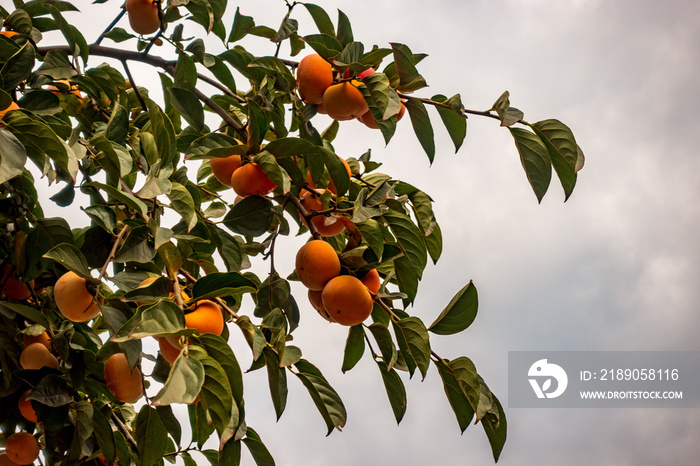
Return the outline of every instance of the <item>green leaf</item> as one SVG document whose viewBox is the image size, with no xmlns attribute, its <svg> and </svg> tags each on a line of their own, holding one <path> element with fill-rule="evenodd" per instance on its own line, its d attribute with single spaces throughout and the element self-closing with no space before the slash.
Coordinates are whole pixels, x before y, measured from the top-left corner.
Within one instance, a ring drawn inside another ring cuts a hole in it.
<svg viewBox="0 0 700 466">
<path fill-rule="evenodd" d="M 409 113 L 414 131 L 420 143 L 427 155 L 432 165 L 433 159 L 434 161 L 435 151 L 434 134 L 430 119 L 424 104 L 417 100 L 413 99 L 409 99 L 404 103 Z"/>
<path fill-rule="evenodd" d="M 436 108 L 455 147 L 455 154 L 459 150 L 467 134 L 467 122 L 466 115 L 462 113 L 463 107 L 460 94 L 457 94 L 448 100 L 445 96 L 439 95 L 433 96 L 432 100 L 449 105 L 453 108 L 449 109 L 437 105 Z"/>
<path fill-rule="evenodd" d="M 0 76 L 2 76 L 3 84 L 2 88 L 6 91 L 10 92 L 16 88 L 18 84 L 26 80 L 29 76 L 35 64 L 35 55 L 36 51 L 30 41 L 27 41 L 10 59 L 6 61 L 0 71 Z"/>
<path fill-rule="evenodd" d="M 197 216 L 195 210 L 195 203 L 189 191 L 181 183 L 171 182 L 171 191 L 167 194 L 172 206 L 180 215 L 183 221 L 187 226 L 187 232 L 191 231 L 197 223 Z"/>
<path fill-rule="evenodd" d="M 539 202 L 541 201 L 547 190 L 551 179 L 552 165 L 548 149 L 542 141 L 536 134 L 520 128 L 509 128 L 510 131 L 515 141 L 517 149 L 520 155 L 521 161 L 529 182 Z"/>
<path fill-rule="evenodd" d="M 344 47 L 353 42 L 354 40 L 350 22 L 348 17 L 340 10 L 338 10 L 338 25 L 337 32 L 336 36 L 342 47 Z"/>
<path fill-rule="evenodd" d="M 427 84 L 422 76 L 418 72 L 415 66 L 413 55 L 409 49 L 403 44 L 395 43 L 391 43 L 395 65 L 398 73 L 399 80 L 398 91 L 409 93 L 427 86 Z"/>
<path fill-rule="evenodd" d="M 49 321 L 42 312 L 32 307 L 3 300 L 0 303 L 0 308 L 5 308 L 29 320 L 30 321 L 42 325 L 45 329 L 50 327 Z"/>
<path fill-rule="evenodd" d="M 494 406 L 497 411 L 496 413 L 489 413 L 482 421 L 482 425 L 490 443 L 494 459 L 497 462 L 499 458 L 507 437 L 507 425 L 506 416 L 501 404 L 494 394 L 492 395 Z"/>
<path fill-rule="evenodd" d="M 135 422 L 135 439 L 137 443 L 142 466 L 151 466 L 161 461 L 166 450 L 168 437 L 167 432 L 155 408 L 144 405 L 139 412 Z"/>
<path fill-rule="evenodd" d="M 278 356 L 271 348 L 266 347 L 263 352 L 268 373 L 268 379 L 270 391 L 277 418 L 279 420 L 286 407 L 287 396 L 288 390 L 287 386 L 286 373 L 285 369 L 280 368 L 280 361 Z"/>
<path fill-rule="evenodd" d="M 523 112 L 515 108 L 510 107 L 509 96 L 509 92 L 505 91 L 494 104 L 492 108 L 497 112 L 501 120 L 501 126 L 509 127 L 523 119 Z"/>
<path fill-rule="evenodd" d="M 381 228 L 376 220 L 372 219 L 369 219 L 365 221 L 355 224 L 361 232 L 364 241 L 374 253 L 377 258 L 382 258 L 384 247 L 384 239 Z"/>
<path fill-rule="evenodd" d="M 247 146 L 239 143 L 236 139 L 226 135 L 218 133 L 210 133 L 193 141 L 186 151 L 186 155 L 189 160 L 196 160 L 209 158 L 226 157 L 233 155 L 245 155 L 247 151 Z"/>
<path fill-rule="evenodd" d="M 170 102 L 180 115 L 191 125 L 199 131 L 203 131 L 205 127 L 204 118 L 204 111 L 200 101 L 191 90 L 174 87 L 170 87 L 166 91 L 170 98 Z"/>
<path fill-rule="evenodd" d="M 423 381 L 425 379 L 430 362 L 431 348 L 430 346 L 429 335 L 425 326 L 419 318 L 415 317 L 407 317 L 394 322 L 394 329 L 401 333 L 407 344 L 409 351 L 421 373 Z"/>
<path fill-rule="evenodd" d="M 175 361 L 171 369 L 165 384 L 152 401 L 152 406 L 163 406 L 178 403 L 188 404 L 194 402 L 197 397 L 204 382 L 205 375 L 203 366 L 201 362 L 192 358 L 180 356 Z"/>
<path fill-rule="evenodd" d="M 323 8 L 317 5 L 309 3 L 302 3 L 312 17 L 320 33 L 333 37 L 335 33 L 333 24 L 330 18 L 326 12 Z"/>
<path fill-rule="evenodd" d="M 204 347 L 209 355 L 220 364 L 227 376 L 231 389 L 232 395 L 236 404 L 241 404 L 243 401 L 243 381 L 241 369 L 233 351 L 226 341 L 220 336 L 208 333 L 199 335 L 192 338 Z"/>
<path fill-rule="evenodd" d="M 255 26 L 255 22 L 253 18 L 249 16 L 246 16 L 240 13 L 240 7 L 237 7 L 231 32 L 228 38 L 227 42 L 230 43 L 235 42 L 241 39 L 247 35 L 249 30 Z"/>
<path fill-rule="evenodd" d="M 313 48 L 313 50 L 326 60 L 333 58 L 341 53 L 344 48 L 336 38 L 330 35 L 324 34 L 315 34 L 313 35 L 308 35 L 303 38 L 306 43 Z"/>
<path fill-rule="evenodd" d="M 69 270 L 74 272 L 81 277 L 88 280 L 92 280 L 87 261 L 80 250 L 72 244 L 64 243 L 56 245 L 42 257 L 54 260 Z"/>
<path fill-rule="evenodd" d="M 115 342 L 121 342 L 156 335 L 174 335 L 181 331 L 185 328 L 185 323 L 183 311 L 174 302 L 166 300 L 161 300 L 151 305 L 139 307 L 138 312 L 123 325 L 111 340 Z"/>
<path fill-rule="evenodd" d="M 242 440 L 243 442 L 249 450 L 257 466 L 275 466 L 274 459 L 265 446 L 256 431 L 249 427 L 248 426 L 246 437 Z"/>
<path fill-rule="evenodd" d="M 208 414 L 219 435 L 222 435 L 230 423 L 233 411 L 233 398 L 231 388 L 226 374 L 222 366 L 215 360 L 200 349 L 200 351 L 192 351 L 194 346 L 190 345 L 190 354 L 198 359 L 203 365 L 205 372 L 205 378 L 204 383 L 200 392 L 200 402 Z"/>
<path fill-rule="evenodd" d="M 116 447 L 114 435 L 108 419 L 102 412 L 97 409 L 94 409 L 92 415 L 92 426 L 97 442 L 102 453 L 107 460 L 110 461 L 114 460 L 116 453 Z"/>
<path fill-rule="evenodd" d="M 151 242 L 149 235 L 150 231 L 148 227 L 144 226 L 130 230 L 125 240 L 115 253 L 113 260 L 116 262 L 136 262 L 144 264 L 153 260 L 157 253 Z"/>
<path fill-rule="evenodd" d="M 33 118 L 25 114 L 21 111 L 11 111 L 4 115 L 3 120 L 4 127 L 10 130 L 24 146 L 28 156 L 41 170 L 45 170 L 45 156 L 49 157 L 67 170 L 69 169 L 69 160 L 76 158 L 72 151 L 57 135 L 50 126 L 38 119 Z M 46 170 L 42 172 L 46 175 Z"/>
<path fill-rule="evenodd" d="M 393 368 L 389 370 L 385 362 L 381 361 L 376 361 L 380 371 L 386 392 L 393 412 L 398 425 L 400 423 L 405 413 L 407 405 L 407 400 L 405 388 L 403 383 L 397 372 Z"/>
<path fill-rule="evenodd" d="M 433 360 L 438 370 L 443 382 L 443 387 L 451 407 L 455 415 L 462 433 L 466 430 L 474 416 L 474 411 L 467 397 L 457 379 L 453 371 L 444 359 L 437 361 Z"/>
<path fill-rule="evenodd" d="M 439 224 L 436 223 L 435 226 L 429 236 L 425 238 L 426 244 L 427 249 L 430 256 L 434 263 L 436 263 L 440 257 L 442 252 L 442 236 Z"/>
<path fill-rule="evenodd" d="M 347 415 L 345 408 L 340 397 L 317 368 L 307 361 L 303 359 L 294 364 L 298 371 L 295 374 L 302 382 L 307 389 L 319 412 L 325 421 L 328 435 L 336 428 L 340 430 L 345 426 Z"/>
<path fill-rule="evenodd" d="M 381 324 L 373 323 L 368 327 L 374 338 L 380 351 L 383 360 L 386 364 L 387 370 L 392 369 L 396 363 L 398 358 L 398 354 L 390 333 L 387 327 Z"/>
<path fill-rule="evenodd" d="M 447 362 L 447 363 L 464 394 L 466 395 L 472 409 L 478 414 L 478 409 L 481 399 L 481 389 L 480 378 L 473 363 L 469 358 L 464 357 L 460 357 L 453 360 Z M 476 420 L 480 420 L 479 415 Z"/>
<path fill-rule="evenodd" d="M 259 196 L 248 196 L 241 201 L 233 205 L 231 209 L 224 219 L 223 222 L 225 226 L 235 233 L 253 237 L 262 235 L 271 227 L 274 216 L 272 209 L 272 203 L 269 199 Z"/>
<path fill-rule="evenodd" d="M 462 331 L 468 327 L 475 320 L 478 308 L 478 297 L 476 288 L 471 281 L 455 295 L 447 306 L 438 317 L 431 325 L 428 330 L 436 334 L 445 335 L 451 335 Z"/>
<path fill-rule="evenodd" d="M 565 193 L 565 201 L 569 198 L 575 186 L 577 177 L 576 173 L 576 169 L 578 158 L 578 148 L 573 134 L 569 128 L 560 121 L 553 119 L 541 121 L 531 125 L 532 128 L 546 146 L 553 166 L 559 178 Z"/>
<path fill-rule="evenodd" d="M 230 272 L 226 273 L 211 273 L 201 278 L 194 284 L 193 291 L 193 297 L 200 299 L 209 299 L 215 297 L 234 296 L 242 293 L 253 292 L 257 291 L 257 286 L 253 281 L 238 272 Z"/>
<path fill-rule="evenodd" d="M 365 345 L 365 333 L 362 325 L 356 325 L 351 327 L 350 327 L 345 345 L 344 356 L 341 370 L 344 374 L 347 371 L 352 369 L 359 361 L 364 353 Z"/>
<path fill-rule="evenodd" d="M 0 127 L 0 183 L 3 183 L 23 173 L 26 162 L 27 156 L 26 150 L 20 141 L 10 132 Z"/>
<path fill-rule="evenodd" d="M 84 186 L 96 188 L 105 191 L 109 196 L 115 200 L 136 211 L 145 218 L 148 214 L 148 208 L 145 203 L 133 195 L 123 192 L 112 186 L 93 181 L 85 184 Z"/>
</svg>

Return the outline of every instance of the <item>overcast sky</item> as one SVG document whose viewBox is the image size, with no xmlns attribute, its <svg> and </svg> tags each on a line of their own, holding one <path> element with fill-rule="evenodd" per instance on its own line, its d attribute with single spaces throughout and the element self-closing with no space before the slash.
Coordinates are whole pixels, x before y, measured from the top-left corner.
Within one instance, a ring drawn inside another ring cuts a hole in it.
<svg viewBox="0 0 700 466">
<path fill-rule="evenodd" d="M 413 51 L 430 54 L 418 67 L 431 88 L 418 92 L 424 96 L 460 93 L 467 108 L 486 110 L 505 89 L 511 92 L 511 104 L 523 110 L 527 121 L 556 118 L 569 125 L 586 155 L 586 166 L 568 203 L 556 179 L 540 206 L 529 187 L 510 136 L 495 120 L 470 117 L 466 142 L 458 155 L 434 113 L 438 153 L 431 168 L 406 119 L 386 149 L 380 135 L 355 122 L 343 123 L 335 148 L 340 155 L 357 157 L 370 148 L 384 171 L 426 190 L 435 200 L 435 210 L 443 230 L 445 255 L 437 265 L 428 267 L 412 312 L 430 323 L 463 285 L 473 279 L 479 291 L 480 307 L 476 323 L 457 337 L 433 337 L 433 348 L 444 357 L 469 356 L 507 410 L 509 433 L 499 465 L 694 465 L 699 453 L 700 410 L 631 409 L 520 409 L 507 407 L 507 355 L 513 350 L 699 350 L 700 255 L 698 250 L 700 146 L 698 68 L 700 64 L 700 3 L 684 1 L 565 1 L 356 0 L 321 2 L 335 20 L 334 7 L 340 7 L 351 19 L 356 39 L 368 44 L 406 43 Z M 246 375 L 247 422 L 260 434 L 280 465 L 366 465 L 491 464 L 491 453 L 481 426 L 472 426 L 461 436 L 434 367 L 424 382 L 407 379 L 408 412 L 397 428 L 378 371 L 368 355 L 349 374 L 340 373 L 346 329 L 319 320 L 306 304 L 301 287 L 296 289 L 304 318 L 294 340 L 342 396 L 348 410 L 347 427 L 325 438 L 325 427 L 301 384 L 291 378 L 288 406 L 280 422 L 276 423 L 264 371 Z M 276 27 L 287 10 L 282 1 L 239 1 L 242 14 L 255 16 L 257 23 Z M 84 5 L 85 12 L 98 11 L 82 29 L 91 43 L 108 23 L 121 2 L 113 0 L 100 7 Z M 277 255 L 278 268 L 292 270 L 297 241 L 282 239 L 277 250 L 288 244 L 288 255 Z M 248 349 L 237 334 L 231 339 L 243 367 L 249 363 Z M 297 9 L 302 35 L 316 32 L 303 7 Z M 261 53 L 274 54 L 273 46 L 254 40 Z"/>
</svg>

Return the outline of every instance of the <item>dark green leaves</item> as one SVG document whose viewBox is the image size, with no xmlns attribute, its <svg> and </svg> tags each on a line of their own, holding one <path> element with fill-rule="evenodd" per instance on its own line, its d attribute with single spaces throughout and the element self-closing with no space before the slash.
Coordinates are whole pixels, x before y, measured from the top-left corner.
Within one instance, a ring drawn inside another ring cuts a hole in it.
<svg viewBox="0 0 700 466">
<path fill-rule="evenodd" d="M 428 156 L 431 164 L 433 162 L 435 154 L 435 149 L 434 134 L 430 118 L 423 103 L 414 99 L 408 99 L 405 104 L 409 114 L 414 131 L 421 145 Z"/>
<path fill-rule="evenodd" d="M 167 431 L 155 408 L 144 405 L 139 412 L 136 421 L 136 439 L 141 460 L 141 464 L 145 466 L 151 466 L 161 461 L 165 452 L 167 445 Z"/>
<path fill-rule="evenodd" d="M 399 79 L 398 91 L 409 93 L 427 86 L 425 80 L 418 72 L 415 66 L 414 58 L 413 54 L 408 47 L 403 44 L 395 43 L 391 43 L 396 69 Z"/>
<path fill-rule="evenodd" d="M 403 383 L 395 369 L 388 369 L 387 364 L 382 361 L 376 361 L 380 371 L 387 395 L 396 420 L 398 425 L 400 423 L 405 413 L 407 405 L 407 400 L 406 391 Z"/>
<path fill-rule="evenodd" d="M 490 443 L 494 459 L 497 462 L 499 458 L 507 437 L 507 422 L 505 413 L 499 400 L 492 394 L 493 409 L 482 419 L 482 425 Z"/>
<path fill-rule="evenodd" d="M 204 382 L 205 375 L 203 364 L 194 358 L 184 357 L 178 357 L 172 367 L 165 384 L 152 401 L 152 406 L 164 406 L 173 403 L 181 403 L 188 404 L 194 402 L 197 397 Z"/>
<path fill-rule="evenodd" d="M 2 79 L 2 88 L 8 92 L 13 90 L 20 83 L 27 79 L 34 66 L 35 60 L 35 50 L 31 43 L 27 41 L 10 59 L 6 61 L 0 72 Z"/>
<path fill-rule="evenodd" d="M 540 203 L 547 190 L 551 179 L 552 165 L 548 149 L 542 141 L 536 134 L 520 128 L 509 128 L 510 131 L 515 141 L 517 149 L 520 155 L 521 162 L 526 173 L 529 182 Z"/>
<path fill-rule="evenodd" d="M 295 374 L 302 382 L 307 389 L 318 410 L 325 422 L 328 430 L 327 436 L 336 428 L 340 430 L 344 427 L 347 416 L 345 408 L 338 394 L 330 385 L 317 368 L 307 361 L 303 359 L 294 364 L 297 370 Z"/>
<path fill-rule="evenodd" d="M 223 222 L 225 226 L 235 233 L 255 237 L 263 234 L 270 228 L 274 215 L 272 208 L 272 203 L 269 199 L 259 196 L 248 196 L 241 201 L 233 205 Z"/>
<path fill-rule="evenodd" d="M 0 184 L 22 174 L 26 162 L 27 154 L 25 149 L 21 142 L 11 133 L 4 129 L 0 128 Z"/>
<path fill-rule="evenodd" d="M 478 297 L 476 289 L 471 281 L 455 295 L 447 306 L 428 329 L 431 332 L 442 335 L 451 335 L 462 331 L 468 327 L 473 322 L 476 317 L 478 306 Z"/>
<path fill-rule="evenodd" d="M 577 176 L 578 148 L 573 134 L 569 128 L 558 120 L 551 119 L 538 122 L 531 126 L 535 132 L 543 142 L 547 149 L 553 166 L 559 178 L 565 193 L 565 200 L 569 198 L 574 188 Z"/>
</svg>

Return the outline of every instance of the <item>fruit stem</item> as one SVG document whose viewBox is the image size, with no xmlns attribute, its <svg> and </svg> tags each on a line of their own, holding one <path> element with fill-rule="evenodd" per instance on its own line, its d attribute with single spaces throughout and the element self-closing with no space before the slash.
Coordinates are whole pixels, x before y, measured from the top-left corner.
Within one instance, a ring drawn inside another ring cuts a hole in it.
<svg viewBox="0 0 700 466">
<path fill-rule="evenodd" d="M 299 214 L 303 216 L 306 221 L 308 225 L 309 230 L 314 238 L 314 239 L 318 240 L 322 240 L 322 236 L 319 232 L 315 225 L 310 220 L 312 216 L 301 204 L 298 198 L 294 196 L 290 191 L 284 195 L 295 207 L 298 210 Z"/>
</svg>

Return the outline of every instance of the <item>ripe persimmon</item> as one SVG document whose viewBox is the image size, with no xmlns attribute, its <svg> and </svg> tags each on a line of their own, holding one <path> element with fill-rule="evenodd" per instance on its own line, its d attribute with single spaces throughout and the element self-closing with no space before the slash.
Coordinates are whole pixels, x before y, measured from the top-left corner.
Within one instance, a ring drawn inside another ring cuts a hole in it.
<svg viewBox="0 0 700 466">
<path fill-rule="evenodd" d="M 296 256 L 295 267 L 297 275 L 302 283 L 309 289 L 319 291 L 332 279 L 340 274 L 340 260 L 334 248 L 328 243 L 322 240 L 313 240 L 308 242 L 299 249 Z"/>
<path fill-rule="evenodd" d="M 114 396 L 120 401 L 132 403 L 138 400 L 143 395 L 143 384 L 140 370 L 137 366 L 132 371 L 126 357 L 123 353 L 115 353 L 106 360 L 104 370 L 104 377 L 106 385 Z"/>
<path fill-rule="evenodd" d="M 31 433 L 24 431 L 12 434 L 5 440 L 5 452 L 10 460 L 19 465 L 23 465 L 33 463 L 39 456 L 40 449 L 39 442 Z"/>
<path fill-rule="evenodd" d="M 59 310 L 65 318 L 74 322 L 86 322 L 91 320 L 99 314 L 100 308 L 94 297 L 88 290 L 86 286 L 86 280 L 73 272 L 69 271 L 60 277 L 57 281 L 54 287 L 54 299 Z"/>
<path fill-rule="evenodd" d="M 328 313 L 323 305 L 322 298 L 322 291 L 314 290 L 308 290 L 308 299 L 312 306 L 323 318 L 329 322 L 334 323 L 336 322 Z"/>
<path fill-rule="evenodd" d="M 21 415 L 26 419 L 31 422 L 36 423 L 38 420 L 36 413 L 32 405 L 30 400 L 26 399 L 30 391 L 29 389 L 20 396 L 18 403 L 18 407 Z"/>
<path fill-rule="evenodd" d="M 0 466 L 19 466 L 15 462 L 10 459 L 8 455 L 4 452 L 0 453 Z"/>
<path fill-rule="evenodd" d="M 373 129 L 380 129 L 372 113 L 369 110 L 364 114 L 357 118 L 361 122 L 366 126 Z M 401 107 L 397 115 L 397 121 L 400 121 L 403 117 L 406 111 L 405 105 L 401 102 Z"/>
<path fill-rule="evenodd" d="M 340 275 L 330 280 L 323 289 L 322 294 L 322 300 L 324 308 L 331 318 L 342 325 L 348 326 L 352 326 L 360 324 L 371 314 L 373 305 L 373 300 L 365 285 L 358 279 L 349 275 Z"/>
<path fill-rule="evenodd" d="M 29 287 L 34 287 L 34 280 L 29 281 L 29 286 L 20 281 L 12 272 L 12 266 L 6 264 L 3 268 L 0 284 L 2 284 L 2 293 L 9 301 L 21 301 L 31 297 L 31 292 Z"/>
<path fill-rule="evenodd" d="M 311 218 L 311 221 L 321 235 L 327 237 L 334 236 L 344 231 L 346 228 L 344 224 L 338 217 L 331 215 L 316 215 Z M 309 191 L 305 190 L 302 190 L 300 200 L 301 205 L 309 212 L 319 212 L 324 210 L 322 202 Z M 301 217 L 302 222 L 308 227 L 305 219 Z M 321 193 L 325 191 L 321 189 Z"/>
<path fill-rule="evenodd" d="M 372 293 L 377 293 L 381 286 L 381 280 L 378 272 L 376 269 L 372 269 L 365 274 L 361 281 Z"/>
<path fill-rule="evenodd" d="M 210 164 L 212 172 L 219 182 L 227 186 L 231 187 L 232 183 L 232 175 L 237 169 L 241 167 L 241 156 L 235 154 L 227 157 L 210 159 Z"/>
<path fill-rule="evenodd" d="M 332 178 L 329 182 L 327 189 L 334 194 L 337 194 L 337 189 L 334 184 Z M 346 169 L 349 177 L 351 177 L 352 173 L 351 169 L 349 165 L 345 159 L 339 157 Z M 311 177 L 310 171 L 307 175 L 308 177 L 308 184 L 310 188 L 315 188 L 315 185 Z"/>
<path fill-rule="evenodd" d="M 160 352 L 163 357 L 168 363 L 173 364 L 181 352 L 180 348 L 175 346 L 170 342 L 168 338 L 160 337 L 158 339 Z"/>
<path fill-rule="evenodd" d="M 358 117 L 364 114 L 368 111 L 368 106 L 362 94 L 356 87 L 360 81 L 353 80 L 352 82 L 344 82 L 330 86 L 325 92 L 323 96 L 323 103 L 324 109 L 331 118 L 341 121 L 348 120 Z"/>
<path fill-rule="evenodd" d="M 17 103 L 13 101 L 9 106 L 4 109 L 0 110 L 0 121 L 1 121 L 5 114 L 10 111 L 12 110 L 16 110 L 20 108 Z"/>
<path fill-rule="evenodd" d="M 2 30 L 4 31 L 0 31 L 0 35 L 2 35 L 8 38 L 10 38 L 18 34 L 16 31 Z"/>
<path fill-rule="evenodd" d="M 50 351 L 51 347 L 50 338 L 47 332 L 43 332 L 42 334 L 35 336 L 25 334 L 23 337 L 23 346 L 26 347 L 33 343 L 37 343 L 38 342 L 44 344 Z"/>
<path fill-rule="evenodd" d="M 324 93 L 333 82 L 333 71 L 331 65 L 325 60 L 317 54 L 311 54 L 301 59 L 297 69 L 297 85 L 300 96 L 305 103 L 312 104 L 322 104 Z"/>
<path fill-rule="evenodd" d="M 193 311 L 185 315 L 185 327 L 195 329 L 199 333 L 210 333 L 220 335 L 223 331 L 225 324 L 220 306 L 214 302 L 209 300 L 202 300 L 197 302 Z"/>
<path fill-rule="evenodd" d="M 20 364 L 23 369 L 30 370 L 40 369 L 44 367 L 50 367 L 56 369 L 60 367 L 57 359 L 43 343 L 37 342 L 36 343 L 32 343 L 24 348 L 20 355 Z"/>
<path fill-rule="evenodd" d="M 244 165 L 234 171 L 231 180 L 231 186 L 237 194 L 243 197 L 254 195 L 265 195 L 274 190 L 277 186 L 266 174 L 258 164 L 250 162 Z"/>
<path fill-rule="evenodd" d="M 135 32 L 142 35 L 154 33 L 160 28 L 159 10 L 158 5 L 154 0 L 126 0 L 125 6 L 128 16 L 131 28 Z"/>
</svg>

